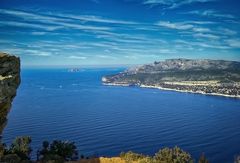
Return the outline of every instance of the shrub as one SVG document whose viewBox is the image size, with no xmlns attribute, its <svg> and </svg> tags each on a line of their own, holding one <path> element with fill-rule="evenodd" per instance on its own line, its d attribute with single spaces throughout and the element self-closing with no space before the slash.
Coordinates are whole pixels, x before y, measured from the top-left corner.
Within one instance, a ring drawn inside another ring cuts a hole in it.
<svg viewBox="0 0 240 163">
<path fill-rule="evenodd" d="M 4 156 L 3 156 L 1 160 L 1 162 L 12 163 L 18 163 L 22 160 L 21 159 L 17 154 L 9 154 Z"/>
<path fill-rule="evenodd" d="M 41 160 L 59 160 L 60 163 L 62 159 L 64 161 L 76 160 L 78 159 L 78 155 L 77 148 L 73 142 L 63 141 L 55 140 L 50 144 L 46 141 L 44 141 L 42 145 L 42 149 L 38 152 Z"/>
<path fill-rule="evenodd" d="M 2 143 L 0 143 L 0 159 L 3 157 L 6 152 L 6 145 Z"/>
<path fill-rule="evenodd" d="M 12 143 L 10 147 L 6 152 L 6 154 L 16 154 L 19 158 L 20 156 L 21 160 L 29 160 L 30 158 L 30 154 L 32 150 L 30 146 L 31 140 L 32 139 L 28 136 L 25 136 L 21 137 L 17 137 Z"/>
<path fill-rule="evenodd" d="M 42 163 L 64 163 L 65 162 L 64 158 L 58 155 L 54 154 L 46 154 L 41 160 Z"/>
<path fill-rule="evenodd" d="M 190 154 L 184 151 L 178 147 L 173 147 L 175 148 L 164 148 L 160 150 L 156 153 L 154 157 L 145 156 L 141 154 L 135 153 L 131 151 L 130 151 L 126 153 L 121 153 L 120 156 L 123 159 L 128 163 L 134 162 L 135 161 L 139 163 L 193 163 L 193 161 Z"/>
<path fill-rule="evenodd" d="M 123 153 L 125 152 L 120 153 L 120 158 L 124 159 L 127 163 L 128 162 L 137 161 L 146 157 L 147 156 L 145 156 L 141 154 L 135 153 L 131 151 L 130 151 L 126 153 Z"/>
<path fill-rule="evenodd" d="M 192 163 L 193 161 L 190 154 L 186 152 L 179 148 L 180 147 L 175 146 L 174 148 L 166 148 L 159 150 L 160 151 L 156 153 L 154 157 L 154 161 L 160 163 Z"/>
</svg>

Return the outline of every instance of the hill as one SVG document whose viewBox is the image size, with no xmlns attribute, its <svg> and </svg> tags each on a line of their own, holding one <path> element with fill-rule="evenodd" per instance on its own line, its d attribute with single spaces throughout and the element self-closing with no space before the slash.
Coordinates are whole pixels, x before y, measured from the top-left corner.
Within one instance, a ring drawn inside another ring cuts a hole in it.
<svg viewBox="0 0 240 163">
<path fill-rule="evenodd" d="M 135 86 L 156 88 L 163 89 L 167 89 L 179 91 L 183 91 L 195 93 L 199 93 L 216 95 L 220 95 L 232 97 L 240 97 L 240 62 L 233 61 L 215 60 L 210 60 L 206 59 L 202 60 L 180 59 L 169 59 L 164 61 L 163 61 L 131 68 L 130 68 L 123 72 L 116 74 L 105 76 L 102 79 L 104 84 L 112 85 Z"/>
</svg>

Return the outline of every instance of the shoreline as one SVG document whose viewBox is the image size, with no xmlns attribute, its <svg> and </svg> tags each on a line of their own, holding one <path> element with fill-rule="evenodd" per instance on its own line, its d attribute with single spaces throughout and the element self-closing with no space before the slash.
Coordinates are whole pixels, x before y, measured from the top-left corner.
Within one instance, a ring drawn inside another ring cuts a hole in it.
<svg viewBox="0 0 240 163">
<path fill-rule="evenodd" d="M 146 85 L 140 84 L 142 85 L 134 85 L 141 88 L 147 88 L 156 89 L 163 90 L 172 91 L 186 93 L 200 94 L 205 95 L 218 96 L 227 97 L 240 99 L 240 95 L 237 96 L 233 95 L 222 94 L 216 93 L 211 93 L 199 92 L 201 91 L 197 92 L 185 90 L 181 90 L 169 88 L 159 87 L 161 86 L 154 86 Z M 110 83 L 103 83 L 103 85 L 116 86 L 122 86 L 127 87 L 131 86 L 130 84 L 126 84 Z"/>
</svg>

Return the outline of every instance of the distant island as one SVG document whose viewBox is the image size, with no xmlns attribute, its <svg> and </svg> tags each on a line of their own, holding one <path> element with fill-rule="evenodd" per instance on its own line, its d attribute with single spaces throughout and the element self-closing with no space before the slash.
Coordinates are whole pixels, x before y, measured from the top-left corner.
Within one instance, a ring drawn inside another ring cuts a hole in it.
<svg viewBox="0 0 240 163">
<path fill-rule="evenodd" d="M 68 69 L 68 72 L 80 72 L 82 70 L 79 68 L 72 68 Z"/>
<path fill-rule="evenodd" d="M 102 82 L 107 85 L 134 86 L 163 89 L 166 90 L 171 90 L 183 92 L 199 93 L 203 94 L 216 95 L 240 98 L 240 62 L 234 61 L 215 60 L 203 59 L 199 60 L 185 59 L 169 59 L 164 61 L 158 62 L 154 62 L 153 64 L 149 64 L 127 69 L 126 71 L 116 74 L 106 76 L 102 77 Z"/>
</svg>

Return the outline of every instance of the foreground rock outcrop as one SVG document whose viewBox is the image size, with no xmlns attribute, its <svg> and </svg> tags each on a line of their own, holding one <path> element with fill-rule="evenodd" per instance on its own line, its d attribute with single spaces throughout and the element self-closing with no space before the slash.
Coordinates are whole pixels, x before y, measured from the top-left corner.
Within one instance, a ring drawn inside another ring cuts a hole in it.
<svg viewBox="0 0 240 163">
<path fill-rule="evenodd" d="M 1 53 L 0 51 L 0 133 L 1 133 L 3 128 L 6 121 L 6 117 L 9 110 L 11 106 L 11 103 L 16 94 L 16 91 L 20 83 L 20 58 L 15 56 L 10 55 L 5 53 Z"/>
<path fill-rule="evenodd" d="M 129 69 L 123 72 L 103 77 L 102 80 L 104 84 L 113 85 L 131 86 L 131 85 L 143 87 L 155 88 L 187 92 L 217 95 L 232 97 L 240 97 L 240 62 L 233 61 L 215 60 L 207 60 L 175 59 L 170 59 L 160 62 L 154 62 L 153 64 L 149 64 Z"/>
</svg>

